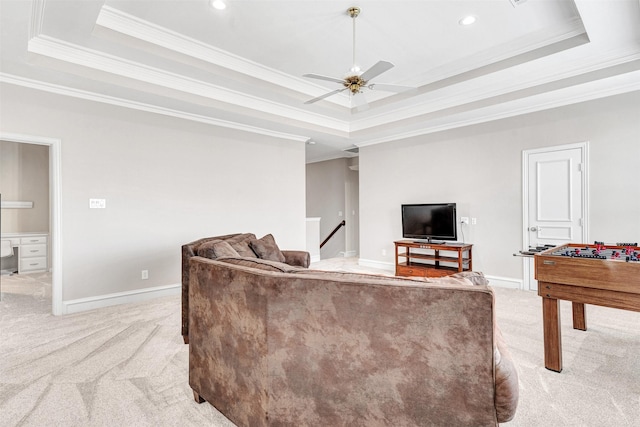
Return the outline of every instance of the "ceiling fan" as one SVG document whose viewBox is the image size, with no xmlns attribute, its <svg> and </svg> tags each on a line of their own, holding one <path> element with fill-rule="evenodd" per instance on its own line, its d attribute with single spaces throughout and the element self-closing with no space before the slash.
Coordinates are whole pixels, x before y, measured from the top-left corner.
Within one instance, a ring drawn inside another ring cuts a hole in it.
<svg viewBox="0 0 640 427">
<path fill-rule="evenodd" d="M 392 63 L 385 61 L 379 61 L 367 70 L 362 73 L 356 62 L 356 18 L 360 13 L 361 9 L 357 7 L 351 7 L 346 11 L 353 21 L 353 64 L 346 76 L 342 79 L 315 74 L 304 74 L 303 77 L 311 78 L 334 82 L 343 86 L 343 87 L 307 101 L 304 104 L 311 104 L 341 92 L 348 90 L 353 98 L 353 102 L 355 107 L 360 110 L 368 108 L 368 105 L 364 95 L 362 89 L 366 88 L 370 90 L 378 90 L 399 93 L 417 89 L 413 87 L 385 84 L 371 83 L 372 79 L 394 67 Z"/>
</svg>

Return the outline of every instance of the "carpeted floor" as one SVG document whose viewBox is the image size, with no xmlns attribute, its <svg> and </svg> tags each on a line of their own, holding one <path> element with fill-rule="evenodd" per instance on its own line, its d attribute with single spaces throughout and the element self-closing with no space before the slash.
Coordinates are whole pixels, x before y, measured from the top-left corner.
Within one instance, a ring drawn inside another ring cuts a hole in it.
<svg viewBox="0 0 640 427">
<path fill-rule="evenodd" d="M 233 425 L 209 404 L 195 404 L 188 383 L 188 346 L 184 345 L 180 333 L 180 296 L 166 297 L 143 303 L 117 306 L 59 317 L 51 316 L 49 275 L 33 274 L 9 277 L 2 276 L 0 311 L 0 426 L 229 426 Z M 540 298 L 534 293 L 495 287 L 498 322 L 517 364 L 520 378 L 520 403 L 515 419 L 507 426 L 640 426 L 640 313 L 591 306 L 587 307 L 587 332 L 571 329 L 571 307 L 569 302 L 562 302 L 563 373 L 547 371 L 543 366 L 543 357 Z M 390 274 L 358 266 L 352 258 L 317 262 L 313 268 Z"/>
</svg>

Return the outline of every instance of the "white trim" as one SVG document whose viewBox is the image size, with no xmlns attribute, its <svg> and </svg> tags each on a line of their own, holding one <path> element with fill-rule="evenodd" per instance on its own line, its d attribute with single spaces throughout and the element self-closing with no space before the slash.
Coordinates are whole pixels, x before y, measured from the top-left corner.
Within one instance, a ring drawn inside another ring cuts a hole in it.
<svg viewBox="0 0 640 427">
<path fill-rule="evenodd" d="M 395 133 L 382 137 L 354 143 L 357 147 L 362 147 L 400 140 L 452 129 L 503 119 L 574 104 L 640 90 L 640 70 L 579 85 L 569 86 L 555 91 L 545 92 L 531 96 L 467 111 L 447 116 L 424 120 L 425 126 L 417 129 L 401 133 Z M 352 129 L 365 130 L 369 127 L 360 128 L 358 123 L 353 123 Z M 357 138 L 357 134 L 352 136 Z"/>
<path fill-rule="evenodd" d="M 345 258 L 349 258 L 354 257 L 358 254 L 357 253 L 355 250 L 348 250 L 350 251 L 340 252 L 343 253 Z"/>
<path fill-rule="evenodd" d="M 169 296 L 177 295 L 181 293 L 181 284 L 167 285 L 128 291 L 108 294 L 66 301 L 63 302 L 64 306 L 64 313 L 68 314 L 123 304 L 147 301 L 155 298 Z"/>
<path fill-rule="evenodd" d="M 306 142 L 309 138 L 308 136 L 296 135 L 225 120 L 199 115 L 138 102 L 68 87 L 44 82 L 25 78 L 0 72 L 0 82 L 29 88 L 76 98 L 142 111 L 208 124 L 215 126 L 238 130 L 272 137 L 302 142 Z"/>
<path fill-rule="evenodd" d="M 358 260 L 358 265 L 365 267 L 375 268 L 388 271 L 395 272 L 395 263 L 378 261 L 376 260 L 372 260 L 360 258 Z"/>
<path fill-rule="evenodd" d="M 495 276 L 485 275 L 485 277 L 489 282 L 490 287 L 497 287 L 515 289 L 523 289 L 523 281 L 519 279 L 513 278 Z"/>
<path fill-rule="evenodd" d="M 317 255 L 311 255 L 310 258 L 310 263 L 313 263 L 321 261 L 321 258 L 319 254 Z"/>
<path fill-rule="evenodd" d="M 230 89 L 193 78 L 187 77 L 137 62 L 119 57 L 44 35 L 40 35 L 28 41 L 28 52 L 33 53 L 96 70 L 131 79 L 226 103 L 261 112 L 317 125 L 344 132 L 349 132 L 349 122 L 308 111 Z"/>
<path fill-rule="evenodd" d="M 4 132 L 0 131 L 0 139 L 5 141 L 49 146 L 50 180 L 50 221 L 51 251 L 52 259 L 51 263 L 52 275 L 52 312 L 55 316 L 63 314 L 62 298 L 63 292 L 62 249 L 62 232 L 61 209 L 61 139 Z"/>
<path fill-rule="evenodd" d="M 167 49 L 171 51 L 217 65 L 279 86 L 315 97 L 327 92 L 326 87 L 309 82 L 301 78 L 293 76 L 210 45 L 116 9 L 108 5 L 103 5 L 97 18 L 96 25 Z M 343 107 L 350 108 L 350 99 L 348 95 L 341 94 L 326 100 Z"/>
</svg>

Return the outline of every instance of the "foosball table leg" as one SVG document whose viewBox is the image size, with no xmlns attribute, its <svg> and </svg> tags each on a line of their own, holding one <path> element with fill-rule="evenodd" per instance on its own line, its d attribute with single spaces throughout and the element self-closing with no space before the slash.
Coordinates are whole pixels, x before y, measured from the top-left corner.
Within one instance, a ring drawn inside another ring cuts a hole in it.
<svg viewBox="0 0 640 427">
<path fill-rule="evenodd" d="M 573 322 L 573 328 L 578 330 L 587 331 L 586 320 L 585 304 L 583 303 L 572 302 Z"/>
<path fill-rule="evenodd" d="M 545 368 L 561 373 L 562 367 L 561 325 L 559 306 L 559 300 L 551 298 L 542 297 L 543 309 L 543 321 L 544 343 L 544 348 Z"/>
</svg>

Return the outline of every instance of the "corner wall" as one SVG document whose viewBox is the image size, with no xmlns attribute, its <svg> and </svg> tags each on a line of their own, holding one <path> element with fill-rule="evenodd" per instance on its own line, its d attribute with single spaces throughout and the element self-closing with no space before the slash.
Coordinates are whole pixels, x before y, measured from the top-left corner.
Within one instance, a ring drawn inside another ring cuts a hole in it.
<svg viewBox="0 0 640 427">
<path fill-rule="evenodd" d="M 320 217 L 320 242 L 324 240 L 343 219 L 347 226 L 341 228 L 326 244 L 321 250 L 321 259 L 346 256 L 354 256 L 358 253 L 359 207 L 358 172 L 349 169 L 354 159 L 341 158 L 332 160 L 306 164 L 306 209 L 307 217 Z"/>
<path fill-rule="evenodd" d="M 44 136 L 61 139 L 61 209 L 63 284 L 63 301 L 87 301 L 107 295 L 126 295 L 140 291 L 178 285 L 180 281 L 180 245 L 201 237 L 238 232 L 254 232 L 258 237 L 271 232 L 282 249 L 305 249 L 305 174 L 304 143 L 267 137 L 118 107 L 100 104 L 8 85 L 2 85 L 0 130 L 9 133 Z M 89 209 L 88 198 L 106 198 L 106 209 Z M 149 270 L 149 280 L 141 280 L 142 269 Z"/>
<path fill-rule="evenodd" d="M 4 209 L 2 213 L 2 223 L 0 227 L 3 233 L 34 232 L 49 232 L 49 150 L 47 146 L 0 141 L 0 191 L 4 201 L 33 201 L 33 208 L 25 209 Z"/>
<path fill-rule="evenodd" d="M 474 268 L 488 275 L 522 280 L 522 260 L 511 255 L 522 248 L 522 150 L 587 141 L 590 152 L 589 239 L 609 242 L 640 241 L 640 187 L 635 176 L 640 164 L 640 91 L 590 102 L 380 145 L 360 147 L 360 234 L 361 262 L 390 266 L 394 263 L 394 241 L 401 238 L 400 204 L 405 203 L 454 202 L 458 203 L 458 216 L 477 217 L 478 224 L 464 227 L 466 241 L 474 244 L 473 252 Z M 463 240 L 459 227 L 458 238 Z"/>
</svg>

